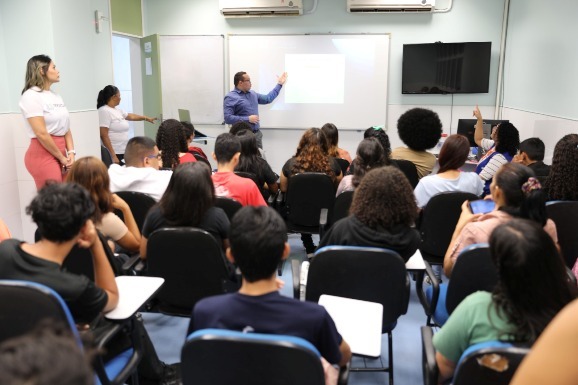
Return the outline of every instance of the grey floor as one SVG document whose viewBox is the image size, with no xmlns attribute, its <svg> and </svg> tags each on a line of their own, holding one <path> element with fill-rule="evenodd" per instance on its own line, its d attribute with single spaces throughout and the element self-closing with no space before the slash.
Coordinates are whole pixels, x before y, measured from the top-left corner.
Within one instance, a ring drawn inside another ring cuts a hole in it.
<svg viewBox="0 0 578 385">
<path fill-rule="evenodd" d="M 393 333 L 394 365 L 394 382 L 398 385 L 413 385 L 423 383 L 421 367 L 421 346 L 420 327 L 425 324 L 425 316 L 415 292 L 415 285 L 412 281 L 412 290 L 407 314 L 401 317 Z M 175 363 L 180 361 L 180 351 L 185 339 L 186 332 L 188 325 L 188 318 L 172 317 L 154 313 L 143 313 L 145 324 L 161 360 L 167 363 Z M 349 384 L 352 385 L 388 384 L 387 373 L 351 373 Z M 302 259 L 306 256 L 301 243 L 299 235 L 289 235 L 289 241 L 292 250 L 290 258 L 297 258 Z M 282 279 L 287 283 L 280 293 L 288 296 L 292 296 L 290 263 L 285 263 Z M 382 358 L 387 363 L 387 335 L 384 335 L 382 341 Z M 363 365 L 362 358 L 354 357 L 351 365 L 356 366 Z M 373 363 L 368 362 L 368 367 Z"/>
</svg>

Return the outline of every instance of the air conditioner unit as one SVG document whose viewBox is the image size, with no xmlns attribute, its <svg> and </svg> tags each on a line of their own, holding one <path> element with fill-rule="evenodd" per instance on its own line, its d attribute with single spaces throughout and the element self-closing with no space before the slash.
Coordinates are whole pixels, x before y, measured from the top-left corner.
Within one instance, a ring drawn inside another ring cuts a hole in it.
<svg viewBox="0 0 578 385">
<path fill-rule="evenodd" d="M 220 0 L 220 10 L 224 17 L 260 17 L 283 16 L 298 16 L 303 14 L 303 4 L 302 0 Z"/>
<path fill-rule="evenodd" d="M 400 12 L 431 12 L 435 7 L 435 0 L 347 0 L 347 11 L 353 13 L 358 13 L 362 12 L 371 13 Z"/>
</svg>

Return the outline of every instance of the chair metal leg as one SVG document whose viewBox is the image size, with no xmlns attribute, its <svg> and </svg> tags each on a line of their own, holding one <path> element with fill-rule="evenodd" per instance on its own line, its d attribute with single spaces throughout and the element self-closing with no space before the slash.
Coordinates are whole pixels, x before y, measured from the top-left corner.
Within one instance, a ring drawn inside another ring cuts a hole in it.
<svg viewBox="0 0 578 385">
<path fill-rule="evenodd" d="M 389 376 L 389 385 L 393 385 L 394 383 L 394 379 L 393 372 L 394 368 L 393 363 L 393 350 L 392 335 L 392 331 L 386 334 L 388 334 L 388 356 Z"/>
</svg>

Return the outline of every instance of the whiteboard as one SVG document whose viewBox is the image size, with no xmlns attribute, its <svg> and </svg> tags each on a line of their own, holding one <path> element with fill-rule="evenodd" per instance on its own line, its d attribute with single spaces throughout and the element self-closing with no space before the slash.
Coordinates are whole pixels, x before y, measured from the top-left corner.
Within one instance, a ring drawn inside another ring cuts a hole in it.
<svg viewBox="0 0 578 385">
<path fill-rule="evenodd" d="M 276 77 L 284 71 L 288 72 L 288 79 L 274 103 L 259 106 L 260 123 L 262 128 L 300 128 L 319 127 L 328 122 L 332 122 L 340 129 L 363 129 L 375 125 L 385 125 L 387 121 L 387 89 L 389 46 L 389 34 L 307 34 L 303 35 L 228 35 L 228 69 L 230 88 L 235 72 L 244 71 L 251 77 L 253 91 L 263 94 L 270 92 L 276 84 Z"/>
<path fill-rule="evenodd" d="M 159 36 L 162 103 L 163 119 L 173 118 L 179 119 L 178 110 L 183 109 L 189 110 L 193 124 L 223 124 L 224 72 L 224 36 Z"/>
</svg>

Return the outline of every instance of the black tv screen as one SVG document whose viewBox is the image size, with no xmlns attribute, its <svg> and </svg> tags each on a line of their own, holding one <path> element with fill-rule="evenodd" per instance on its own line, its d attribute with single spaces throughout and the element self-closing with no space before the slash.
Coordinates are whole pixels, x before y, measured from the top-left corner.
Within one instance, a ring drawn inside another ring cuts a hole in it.
<svg viewBox="0 0 578 385">
<path fill-rule="evenodd" d="M 489 89 L 489 82 L 491 51 L 491 42 L 465 42 L 461 43 L 439 43 L 417 44 L 405 44 L 403 48 L 402 87 L 402 94 L 442 94 L 465 93 L 487 93 Z"/>
</svg>

